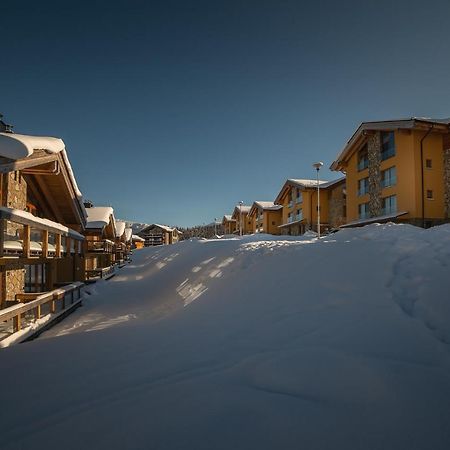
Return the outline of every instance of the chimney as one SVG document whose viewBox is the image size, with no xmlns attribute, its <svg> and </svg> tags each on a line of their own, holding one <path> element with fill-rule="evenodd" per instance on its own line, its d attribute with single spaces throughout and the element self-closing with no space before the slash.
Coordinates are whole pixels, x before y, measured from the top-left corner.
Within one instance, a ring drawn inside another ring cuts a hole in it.
<svg viewBox="0 0 450 450">
<path fill-rule="evenodd" d="M 0 132 L 9 133 L 13 133 L 12 129 L 13 127 L 12 125 L 8 124 L 7 124 L 2 120 L 3 118 L 3 116 L 0 112 Z"/>
<path fill-rule="evenodd" d="M 93 202 L 89 200 L 86 200 L 82 203 L 84 203 L 85 208 L 92 208 L 94 206 Z"/>
</svg>

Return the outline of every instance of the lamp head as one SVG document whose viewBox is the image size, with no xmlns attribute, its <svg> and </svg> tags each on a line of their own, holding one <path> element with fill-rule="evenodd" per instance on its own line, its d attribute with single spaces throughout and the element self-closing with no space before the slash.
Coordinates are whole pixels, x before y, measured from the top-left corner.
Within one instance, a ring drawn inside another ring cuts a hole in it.
<svg viewBox="0 0 450 450">
<path fill-rule="evenodd" d="M 323 162 L 320 161 L 315 163 L 314 162 L 313 166 L 318 172 L 323 165 Z"/>
</svg>

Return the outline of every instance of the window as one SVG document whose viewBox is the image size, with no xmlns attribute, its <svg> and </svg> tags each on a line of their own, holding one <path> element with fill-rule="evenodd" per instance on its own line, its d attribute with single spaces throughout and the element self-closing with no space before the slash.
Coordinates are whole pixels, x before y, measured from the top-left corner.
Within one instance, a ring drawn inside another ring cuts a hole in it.
<svg viewBox="0 0 450 450">
<path fill-rule="evenodd" d="M 361 171 L 367 168 L 368 166 L 368 154 L 367 145 L 365 145 L 358 153 L 358 171 Z"/>
<path fill-rule="evenodd" d="M 426 159 L 426 168 L 427 168 L 431 169 L 432 167 L 432 160 L 430 159 Z"/>
<path fill-rule="evenodd" d="M 427 197 L 427 199 L 433 199 L 433 190 L 428 190 L 426 191 Z"/>
<path fill-rule="evenodd" d="M 396 170 L 395 166 L 392 167 L 385 170 L 381 172 L 382 178 L 382 186 L 385 187 L 394 186 L 396 183 Z"/>
<path fill-rule="evenodd" d="M 303 219 L 302 210 L 303 209 L 298 209 L 297 211 L 296 220 L 298 220 L 298 221 Z"/>
<path fill-rule="evenodd" d="M 290 223 L 291 223 L 293 219 L 292 218 L 292 213 L 289 213 L 288 216 L 287 220 L 289 224 Z"/>
<path fill-rule="evenodd" d="M 391 214 L 397 212 L 397 204 L 396 195 L 392 195 L 392 196 L 385 197 L 383 200 L 383 211 L 384 215 L 385 215 Z"/>
<path fill-rule="evenodd" d="M 391 157 L 395 156 L 395 149 L 394 132 L 382 132 L 381 135 L 381 160 L 385 160 Z"/>
<path fill-rule="evenodd" d="M 296 203 L 302 203 L 303 201 L 302 193 L 300 189 L 298 189 L 297 192 Z"/>
<path fill-rule="evenodd" d="M 361 219 L 365 219 L 369 217 L 369 212 L 368 203 L 362 203 L 364 204 L 359 204 L 358 207 L 359 218 Z"/>
<path fill-rule="evenodd" d="M 25 265 L 25 280 L 24 291 L 28 293 L 33 292 L 42 292 L 46 290 L 46 264 L 36 264 L 34 265 Z"/>
<path fill-rule="evenodd" d="M 358 181 L 358 196 L 361 196 L 367 194 L 369 190 L 369 179 L 367 178 L 365 178 Z"/>
</svg>

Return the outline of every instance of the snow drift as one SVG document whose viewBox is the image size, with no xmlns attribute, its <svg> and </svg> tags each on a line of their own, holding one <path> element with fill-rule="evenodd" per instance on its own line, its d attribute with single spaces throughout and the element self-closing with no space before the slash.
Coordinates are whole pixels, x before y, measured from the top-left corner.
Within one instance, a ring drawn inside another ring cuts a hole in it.
<svg viewBox="0 0 450 450">
<path fill-rule="evenodd" d="M 448 449 L 450 444 L 450 225 L 424 230 L 405 225 L 373 225 L 358 229 L 343 230 L 318 241 L 313 235 L 296 238 L 265 236 L 183 242 L 173 245 L 136 251 L 131 264 L 112 280 L 92 286 L 84 307 L 37 341 L 3 350 L 0 354 L 2 409 L 0 428 L 2 448 L 189 449 Z"/>
</svg>

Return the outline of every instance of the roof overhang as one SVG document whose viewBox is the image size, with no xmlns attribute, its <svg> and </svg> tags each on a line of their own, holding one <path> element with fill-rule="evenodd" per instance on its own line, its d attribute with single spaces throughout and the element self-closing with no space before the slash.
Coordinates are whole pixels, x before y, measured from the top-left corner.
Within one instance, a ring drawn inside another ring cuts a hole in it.
<svg viewBox="0 0 450 450">
<path fill-rule="evenodd" d="M 397 218 L 405 215 L 409 213 L 407 211 L 404 211 L 392 214 L 379 216 L 371 218 L 365 219 L 356 220 L 340 226 L 339 228 L 345 228 L 358 227 L 374 223 L 384 223 L 396 218 Z"/>
<path fill-rule="evenodd" d="M 346 163 L 353 154 L 353 153 L 359 149 L 364 142 L 368 133 L 378 131 L 413 130 L 421 130 L 426 131 L 431 128 L 438 132 L 446 133 L 449 132 L 449 122 L 445 120 L 442 121 L 422 118 L 411 118 L 409 119 L 394 120 L 388 121 L 364 122 L 360 124 L 360 125 L 347 143 L 335 161 L 331 164 L 330 169 L 336 171 L 344 171 Z"/>
</svg>

